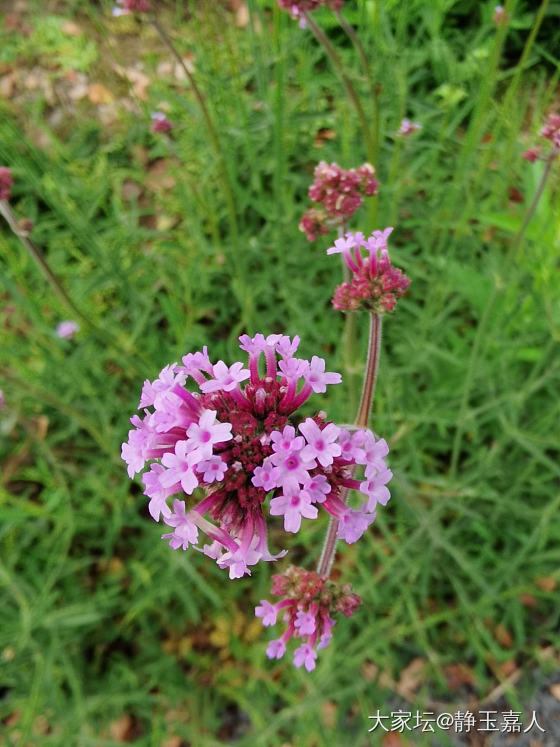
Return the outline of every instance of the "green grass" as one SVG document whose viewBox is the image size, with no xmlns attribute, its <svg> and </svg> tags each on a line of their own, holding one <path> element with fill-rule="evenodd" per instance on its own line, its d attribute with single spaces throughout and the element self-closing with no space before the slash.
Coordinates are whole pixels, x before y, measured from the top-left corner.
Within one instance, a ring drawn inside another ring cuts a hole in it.
<svg viewBox="0 0 560 747">
<path fill-rule="evenodd" d="M 222 155 L 213 148 L 198 107 L 185 82 L 156 69 L 170 57 L 148 25 L 112 17 L 93 3 L 30 3 L 31 36 L 0 30 L 1 63 L 22 75 L 38 67 L 54 87 L 54 99 L 20 81 L 0 110 L 0 163 L 14 170 L 13 209 L 34 222 L 33 237 L 74 302 L 114 341 L 110 345 L 84 326 L 74 341 L 58 340 L 53 328 L 69 314 L 5 223 L 0 234 L 0 384 L 7 402 L 0 415 L 2 481 L 0 491 L 0 733 L 7 744 L 106 745 L 119 744 L 116 721 L 128 715 L 128 738 L 140 745 L 164 745 L 173 735 L 194 745 L 364 745 L 380 743 L 367 718 L 378 709 L 389 714 L 402 671 L 417 657 L 427 660 L 421 684 L 411 697 L 411 710 L 429 710 L 432 701 L 465 702 L 465 693 L 450 690 L 444 668 L 463 662 L 475 675 L 470 695 L 481 700 L 504 678 L 503 664 L 513 661 L 524 673 L 504 691 L 511 708 L 519 709 L 546 646 L 557 646 L 559 560 L 560 340 L 558 164 L 518 249 L 513 245 L 543 169 L 519 158 L 539 128 L 545 111 L 558 107 L 558 64 L 550 28 L 558 9 L 545 7 L 540 31 L 532 4 L 508 3 L 515 20 L 500 36 L 491 22 L 492 3 L 349 2 L 345 16 L 357 28 L 371 60 L 372 76 L 380 85 L 380 190 L 375 224 L 364 207 L 352 227 L 365 231 L 394 224 L 392 259 L 413 279 L 409 292 L 386 325 L 372 427 L 391 442 L 392 500 L 360 543 L 342 549 L 336 567 L 365 602 L 354 618 L 338 620 L 333 641 L 311 675 L 264 657 L 268 633 L 253 619 L 253 606 L 268 595 L 271 567 L 256 568 L 252 578 L 231 582 L 204 556 L 170 551 L 149 519 L 140 485 L 129 481 L 119 456 L 144 378 L 206 343 L 213 358 L 236 359 L 236 338 L 242 331 L 300 334 L 302 356 L 323 355 L 332 370 L 343 370 L 343 317 L 329 303 L 341 266 L 324 254 L 330 237 L 309 245 L 297 228 L 314 166 L 320 158 L 353 167 L 366 159 L 359 123 L 322 48 L 270 0 L 249 0 L 250 24 L 241 30 L 221 3 L 168 3 L 162 19 L 181 52 L 194 52 L 196 79 L 218 131 Z M 78 68 L 113 92 L 114 102 L 103 107 L 65 95 L 65 67 Z M 321 11 L 315 17 L 341 55 L 368 109 L 366 77 L 331 13 Z M 316 561 L 326 524 L 308 522 L 289 550 L 292 560 L 311 567 Z M 337 422 L 351 421 L 351 375 L 325 399 L 313 398 Z M 138 99 L 112 66 L 116 61 L 130 68 L 139 60 L 151 82 L 146 100 Z M 148 134 L 149 113 L 165 101 L 176 127 L 171 141 Z M 402 142 L 393 136 L 403 115 L 423 122 L 423 131 Z M 232 186 L 237 239 L 219 166 L 222 157 Z M 74 20 L 85 35 L 60 35 L 62 20 Z M 320 148 L 312 145 L 320 129 L 336 133 Z M 365 351 L 366 319 L 360 319 L 360 361 Z M 275 528 L 270 545 L 281 548 L 285 536 Z M 65 63 L 57 68 L 51 56 L 62 47 Z M 467 15 L 471 26 L 459 33 L 456 19 Z M 495 633 L 500 622 L 511 639 Z"/>
</svg>

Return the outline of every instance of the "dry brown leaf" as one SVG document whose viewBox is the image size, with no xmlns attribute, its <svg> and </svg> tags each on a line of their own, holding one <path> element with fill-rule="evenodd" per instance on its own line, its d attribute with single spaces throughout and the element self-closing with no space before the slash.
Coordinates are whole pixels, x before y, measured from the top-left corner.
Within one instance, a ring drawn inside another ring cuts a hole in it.
<svg viewBox="0 0 560 747">
<path fill-rule="evenodd" d="M 513 638 L 511 634 L 507 629 L 502 623 L 498 623 L 494 628 L 494 636 L 498 643 L 502 646 L 506 648 L 511 648 L 513 642 Z"/>
<path fill-rule="evenodd" d="M 0 79 L 0 97 L 7 99 L 11 99 L 16 91 L 17 85 L 17 75 L 16 71 L 13 71 L 3 75 Z"/>
<path fill-rule="evenodd" d="M 417 657 L 411 661 L 407 667 L 401 672 L 399 680 L 396 687 L 396 692 L 402 696 L 408 698 L 412 698 L 415 692 L 423 682 L 427 662 L 424 658 Z"/>
<path fill-rule="evenodd" d="M 559 701 L 560 701 L 560 683 L 554 683 L 549 686 L 549 690 L 552 695 Z"/>
<path fill-rule="evenodd" d="M 91 103 L 96 105 L 107 104 L 113 100 L 113 94 L 107 87 L 100 83 L 93 83 L 88 86 L 87 96 Z"/>
<path fill-rule="evenodd" d="M 321 709 L 321 718 L 324 725 L 327 729 L 332 729 L 336 726 L 338 711 L 338 707 L 336 703 L 332 701 L 327 701 L 322 704 Z"/>
<path fill-rule="evenodd" d="M 122 185 L 121 194 L 124 201 L 129 202 L 133 200 L 137 200 L 140 196 L 142 192 L 142 187 L 134 181 L 129 180 L 125 180 Z"/>
<path fill-rule="evenodd" d="M 134 724 L 132 716 L 127 713 L 125 713 L 111 723 L 109 728 L 111 737 L 115 740 L 121 742 L 126 742 L 130 740 L 134 731 Z"/>
<path fill-rule="evenodd" d="M 75 36 L 73 37 L 81 36 L 83 33 L 82 29 L 77 24 L 72 21 L 65 21 L 61 26 L 61 31 L 65 34 L 69 36 Z"/>
<path fill-rule="evenodd" d="M 181 737 L 177 736 L 173 736 L 166 739 L 161 743 L 161 747 L 181 747 L 182 740 Z"/>
<path fill-rule="evenodd" d="M 552 576 L 545 577 L 541 577 L 535 578 L 534 582 L 537 587 L 543 591 L 547 592 L 551 592 L 555 590 L 558 584 L 558 580 Z"/>
<path fill-rule="evenodd" d="M 336 133 L 333 129 L 323 128 L 317 132 L 313 141 L 313 147 L 318 148 L 324 147 L 327 141 L 332 140 L 336 138 Z"/>
<path fill-rule="evenodd" d="M 534 595 L 528 593 L 524 593 L 519 595 L 519 600 L 524 607 L 533 608 L 537 606 L 537 601 Z"/>
<path fill-rule="evenodd" d="M 406 743 L 402 738 L 400 732 L 387 732 L 383 737 L 381 741 L 383 747 L 403 747 Z"/>
<path fill-rule="evenodd" d="M 457 692 L 462 686 L 467 685 L 475 686 L 476 680 L 474 673 L 470 667 L 463 663 L 457 663 L 455 664 L 450 664 L 444 668 L 444 672 L 449 689 L 453 692 Z"/>
<path fill-rule="evenodd" d="M 376 678 L 379 672 L 379 667 L 373 662 L 365 661 L 361 668 L 361 674 L 363 679 L 367 682 L 373 682 Z"/>
</svg>

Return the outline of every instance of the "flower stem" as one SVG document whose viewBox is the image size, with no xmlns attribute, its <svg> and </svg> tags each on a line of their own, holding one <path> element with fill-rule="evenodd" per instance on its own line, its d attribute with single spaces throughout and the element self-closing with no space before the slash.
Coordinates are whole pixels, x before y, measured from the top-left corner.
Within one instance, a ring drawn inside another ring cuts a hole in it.
<svg viewBox="0 0 560 747">
<path fill-rule="evenodd" d="M 0 199 L 0 213 L 5 219 L 13 233 L 17 236 L 44 276 L 54 293 L 65 307 L 90 330 L 101 342 L 122 352 L 123 344 L 109 333 L 96 325 L 75 303 L 68 294 L 58 278 L 50 268 L 41 251 L 20 227 L 8 201 Z"/>
<path fill-rule="evenodd" d="M 377 159 L 379 148 L 379 106 L 378 102 L 379 88 L 375 83 L 371 72 L 371 68 L 364 48 L 359 37 L 353 27 L 347 21 L 338 9 L 335 13 L 341 26 L 354 45 L 360 59 L 369 84 L 373 114 L 372 130 L 373 132 L 373 159 Z"/>
<path fill-rule="evenodd" d="M 152 16 L 150 20 L 153 27 L 171 54 L 180 66 L 185 74 L 201 112 L 210 139 L 217 156 L 217 161 L 223 185 L 231 229 L 234 252 L 233 258 L 240 291 L 236 294 L 240 303 L 244 308 L 245 316 L 249 317 L 250 295 L 245 288 L 244 273 L 241 260 L 239 229 L 234 193 L 226 163 L 222 146 L 215 126 L 209 111 L 203 94 L 198 86 L 194 77 L 168 34 L 158 21 L 157 17 Z M 248 317 L 244 322 L 250 326 Z"/>
<path fill-rule="evenodd" d="M 366 146 L 368 160 L 373 164 L 375 160 L 375 145 L 371 135 L 367 119 L 357 93 L 352 83 L 345 70 L 342 62 L 338 54 L 326 35 L 311 17 L 309 13 L 305 12 L 302 14 L 308 26 L 320 44 L 322 45 L 341 79 L 347 95 L 349 99 L 356 111 L 361 127 Z"/>
<path fill-rule="evenodd" d="M 371 313 L 367 359 L 361 398 L 355 422 L 357 428 L 367 428 L 374 396 L 379 362 L 381 343 L 382 319 L 380 315 Z M 336 551 L 338 520 L 331 517 L 324 544 L 317 568 L 317 573 L 322 576 L 328 576 L 332 567 Z M 346 503 L 349 490 L 344 488 L 339 495 L 341 502 Z"/>
</svg>

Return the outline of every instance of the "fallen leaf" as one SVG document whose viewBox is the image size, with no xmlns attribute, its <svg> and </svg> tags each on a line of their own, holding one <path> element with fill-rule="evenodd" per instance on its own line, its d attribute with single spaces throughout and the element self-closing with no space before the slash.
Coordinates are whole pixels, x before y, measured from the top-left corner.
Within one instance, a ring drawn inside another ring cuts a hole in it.
<svg viewBox="0 0 560 747">
<path fill-rule="evenodd" d="M 313 147 L 318 148 L 324 147 L 327 141 L 332 140 L 336 138 L 335 130 L 324 128 L 318 130 L 313 141 Z"/>
<path fill-rule="evenodd" d="M 545 577 L 541 577 L 535 578 L 534 582 L 537 587 L 543 591 L 548 592 L 554 591 L 557 586 L 558 582 L 556 578 L 552 576 Z"/>
<path fill-rule="evenodd" d="M 511 634 L 503 624 L 499 623 L 494 627 L 494 636 L 500 645 L 506 648 L 511 648 L 513 642 L 513 638 Z"/>
<path fill-rule="evenodd" d="M 81 36 L 83 32 L 81 28 L 77 24 L 72 21 L 65 21 L 61 26 L 61 31 L 65 34 L 69 36 Z"/>
<path fill-rule="evenodd" d="M 537 601 L 534 595 L 527 593 L 523 593 L 519 595 L 519 600 L 522 605 L 528 608 L 533 608 L 537 606 Z"/>
<path fill-rule="evenodd" d="M 376 678 L 379 672 L 379 667 L 373 662 L 365 661 L 361 668 L 361 675 L 366 682 L 373 682 Z"/>
<path fill-rule="evenodd" d="M 322 704 L 321 709 L 321 718 L 324 725 L 327 729 L 334 729 L 337 721 L 338 707 L 336 703 L 332 701 L 327 701 Z"/>
<path fill-rule="evenodd" d="M 470 667 L 463 663 L 458 663 L 454 664 L 451 664 L 444 667 L 444 672 L 449 689 L 453 692 L 457 692 L 462 687 L 466 685 L 474 686 L 476 682 L 475 674 Z"/>
<path fill-rule="evenodd" d="M 87 95 L 90 102 L 96 105 L 107 104 L 113 100 L 113 94 L 107 87 L 99 83 L 93 83 L 88 86 Z"/>
<path fill-rule="evenodd" d="M 422 658 L 418 657 L 411 661 L 407 667 L 403 669 L 396 687 L 396 692 L 402 696 L 408 698 L 412 698 L 415 692 L 423 682 L 426 665 L 426 660 Z"/>
<path fill-rule="evenodd" d="M 552 695 L 559 701 L 560 701 L 560 683 L 554 683 L 549 686 L 549 690 Z"/>
<path fill-rule="evenodd" d="M 403 740 L 399 732 L 387 732 L 383 737 L 381 741 L 383 747 L 402 747 L 406 744 Z"/>
</svg>

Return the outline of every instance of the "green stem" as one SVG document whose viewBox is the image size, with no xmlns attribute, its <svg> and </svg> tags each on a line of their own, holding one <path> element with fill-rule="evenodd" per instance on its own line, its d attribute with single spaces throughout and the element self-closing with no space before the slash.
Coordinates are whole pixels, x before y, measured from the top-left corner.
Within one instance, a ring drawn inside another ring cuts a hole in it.
<svg viewBox="0 0 560 747">
<path fill-rule="evenodd" d="M 378 370 L 381 345 L 382 319 L 379 314 L 371 313 L 367 360 L 366 364 L 361 398 L 355 422 L 356 428 L 366 428 L 368 424 L 374 396 Z M 331 518 L 320 559 L 317 568 L 317 573 L 322 576 L 329 576 L 336 552 L 338 520 Z M 343 489 L 339 497 L 345 504 L 349 493 L 348 489 Z"/>
<path fill-rule="evenodd" d="M 373 134 L 373 154 L 374 160 L 377 159 L 379 148 L 379 137 L 380 133 L 379 120 L 379 104 L 378 100 L 379 94 L 379 86 L 375 84 L 371 71 L 370 64 L 364 48 L 359 37 L 351 24 L 348 23 L 340 11 L 339 9 L 335 12 L 341 26 L 354 45 L 359 57 L 368 80 L 370 91 L 373 114 L 372 128 Z"/>
<path fill-rule="evenodd" d="M 21 242 L 46 279 L 57 298 L 67 307 L 74 317 L 78 318 L 101 342 L 122 352 L 122 344 L 109 333 L 96 325 L 73 301 L 64 288 L 60 281 L 50 268 L 41 252 L 24 231 L 20 228 L 9 204 L 6 200 L 0 200 L 0 213 L 5 219 L 12 231 Z"/>
<path fill-rule="evenodd" d="M 453 480 L 457 471 L 459 455 L 464 429 L 464 421 L 470 398 L 482 342 L 495 301 L 507 283 L 502 282 L 499 286 L 495 284 L 488 300 L 476 332 L 472 350 L 469 361 L 463 392 L 461 399 L 452 450 L 450 469 L 450 475 Z M 535 212 L 549 176 L 553 162 L 560 151 L 555 148 L 548 156 L 546 166 L 532 201 L 527 210 L 521 226 L 514 238 L 508 252 L 508 268 L 511 268 L 512 261 L 520 246 L 528 226 Z"/>
<path fill-rule="evenodd" d="M 226 200 L 229 217 L 234 249 L 234 262 L 240 290 L 238 298 L 248 317 L 249 293 L 244 291 L 244 273 L 241 260 L 239 228 L 234 194 L 229 173 L 227 168 L 223 149 L 215 126 L 207 106 L 205 99 L 194 78 L 169 36 L 156 17 L 152 15 L 151 23 L 166 47 L 182 69 L 186 76 L 199 107 L 206 126 L 207 132 L 216 154 Z M 244 320 L 249 325 L 249 318 Z"/>
<path fill-rule="evenodd" d="M 320 44 L 322 45 L 341 79 L 347 95 L 357 114 L 366 146 L 368 160 L 373 164 L 375 160 L 375 146 L 371 134 L 367 119 L 357 93 L 350 79 L 346 73 L 340 57 L 321 28 L 315 22 L 308 13 L 304 11 L 303 16 L 308 26 Z"/>
</svg>

